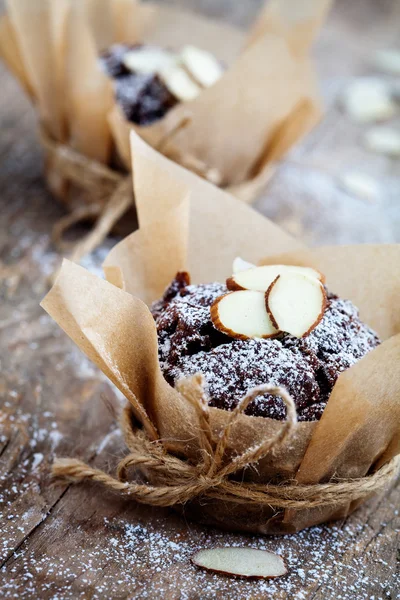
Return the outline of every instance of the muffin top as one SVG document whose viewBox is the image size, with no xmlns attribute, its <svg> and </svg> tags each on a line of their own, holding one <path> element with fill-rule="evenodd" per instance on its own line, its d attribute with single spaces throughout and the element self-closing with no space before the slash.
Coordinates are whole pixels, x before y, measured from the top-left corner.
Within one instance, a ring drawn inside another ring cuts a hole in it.
<svg viewBox="0 0 400 600">
<path fill-rule="evenodd" d="M 351 366 L 380 343 L 379 336 L 360 320 L 357 309 L 350 301 L 341 299 L 324 288 L 326 301 L 318 324 L 304 337 L 297 337 L 280 331 L 273 337 L 264 338 L 255 336 L 242 339 L 228 334 L 216 327 L 211 316 L 212 308 L 221 298 L 234 293 L 221 283 L 190 285 L 188 273 L 178 273 L 166 291 L 162 299 L 153 304 L 152 311 L 157 326 L 160 365 L 166 380 L 173 386 L 179 379 L 201 372 L 204 376 L 209 405 L 231 411 L 248 391 L 258 385 L 267 383 L 285 387 L 291 395 L 296 405 L 299 421 L 317 421 L 321 416 L 334 385 L 340 373 Z M 245 414 L 283 420 L 286 414 L 285 405 L 280 398 L 265 394 L 259 396 L 249 404 Z"/>
<path fill-rule="evenodd" d="M 100 66 L 114 82 L 115 96 L 127 120 L 141 126 L 150 125 L 165 116 L 168 111 L 178 103 L 195 99 L 203 89 L 214 84 L 222 74 L 222 66 L 210 53 L 193 46 L 185 46 L 179 53 L 156 46 L 140 44 L 133 45 L 115 44 L 103 53 L 100 58 Z"/>
</svg>

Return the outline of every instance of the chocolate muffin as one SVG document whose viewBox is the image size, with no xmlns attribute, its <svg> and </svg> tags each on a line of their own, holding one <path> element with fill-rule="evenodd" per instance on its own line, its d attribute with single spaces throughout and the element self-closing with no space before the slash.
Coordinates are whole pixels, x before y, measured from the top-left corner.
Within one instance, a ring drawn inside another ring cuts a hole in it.
<svg viewBox="0 0 400 600">
<path fill-rule="evenodd" d="M 180 379 L 201 372 L 204 376 L 210 406 L 231 411 L 248 391 L 255 386 L 266 383 L 283 386 L 288 390 L 295 402 L 299 421 L 312 421 L 320 419 L 334 385 L 340 373 L 352 365 L 380 343 L 378 336 L 359 319 L 358 311 L 352 303 L 326 291 L 326 303 L 319 322 L 304 338 L 280 332 L 276 337 L 266 339 L 255 337 L 237 339 L 217 329 L 211 317 L 211 306 L 229 291 L 225 284 L 217 283 L 190 285 L 187 273 L 178 273 L 161 300 L 153 304 L 152 311 L 157 326 L 160 365 L 165 378 L 172 386 Z M 287 412 L 282 399 L 266 394 L 258 396 L 248 407 L 245 414 L 283 420 Z"/>
<path fill-rule="evenodd" d="M 127 120 L 141 126 L 149 125 L 164 116 L 178 101 L 170 92 L 157 73 L 142 73 L 133 71 L 126 66 L 125 59 L 128 54 L 136 48 L 134 46 L 120 45 L 114 45 L 101 56 L 100 61 L 107 75 L 113 79 L 116 99 L 120 106 Z"/>
<path fill-rule="evenodd" d="M 122 110 L 127 120 L 141 126 L 150 125 L 165 116 L 167 112 L 179 102 L 192 100 L 205 88 L 216 82 L 222 73 L 222 65 L 209 53 L 192 46 L 185 46 L 180 53 L 155 46 L 139 44 L 134 45 L 114 44 L 100 56 L 100 65 L 114 83 L 116 99 Z"/>
</svg>

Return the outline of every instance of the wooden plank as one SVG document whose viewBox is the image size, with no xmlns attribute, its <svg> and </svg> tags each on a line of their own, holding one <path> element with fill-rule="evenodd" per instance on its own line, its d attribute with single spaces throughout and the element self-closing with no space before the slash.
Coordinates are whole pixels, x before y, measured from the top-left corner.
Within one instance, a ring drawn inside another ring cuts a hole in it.
<svg viewBox="0 0 400 600">
<path fill-rule="evenodd" d="M 63 211 L 48 194 L 43 183 L 41 158 L 35 136 L 35 116 L 17 85 L 0 66 L 0 184 L 1 196 L 0 261 L 0 335 L 1 361 L 0 390 L 0 561 L 2 598 L 223 598 L 370 599 L 396 598 L 400 594 L 397 550 L 400 540 L 400 484 L 394 484 L 388 493 L 371 500 L 347 520 L 282 538 L 264 538 L 224 533 L 192 524 L 169 511 L 132 504 L 93 487 L 54 486 L 49 479 L 49 468 L 54 456 L 74 455 L 111 470 L 125 450 L 108 405 L 118 408 L 120 401 L 113 388 L 37 306 L 47 288 L 47 280 L 59 258 L 50 242 L 49 231 Z M 398 161 L 368 154 L 360 145 L 361 128 L 351 123 L 337 107 L 336 96 L 353 76 L 371 72 L 370 58 L 375 48 L 395 43 L 400 5 L 394 0 L 349 3 L 339 0 L 317 47 L 316 56 L 323 81 L 323 92 L 329 108 L 324 121 L 283 163 L 256 208 L 311 244 L 399 240 L 400 223 Z M 227 579 L 198 571 L 188 561 L 195 549 L 213 544 L 245 544 L 282 553 L 289 565 L 289 575 L 274 582 L 249 582 Z M 377 203 L 370 205 L 344 194 L 337 186 L 337 176 L 350 166 L 364 169 L 379 178 L 383 194 Z M 233 24 L 249 24 L 261 1 L 235 2 L 231 0 L 191 2 L 213 16 L 226 16 Z M 85 264 L 96 273 L 113 240 L 109 239 Z"/>
</svg>

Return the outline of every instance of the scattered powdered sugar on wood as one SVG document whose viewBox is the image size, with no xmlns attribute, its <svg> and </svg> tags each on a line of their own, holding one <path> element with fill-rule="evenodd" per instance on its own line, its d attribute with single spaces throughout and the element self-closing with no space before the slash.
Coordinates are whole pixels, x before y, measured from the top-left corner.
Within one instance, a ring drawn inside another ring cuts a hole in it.
<svg viewBox="0 0 400 600">
<path fill-rule="evenodd" d="M 385 540 L 400 530 L 399 509 L 389 497 L 386 502 L 391 522 L 387 528 L 385 521 L 374 522 L 375 507 L 380 507 L 379 498 L 368 503 L 347 520 L 330 526 L 326 525 L 283 537 L 258 537 L 224 532 L 191 523 L 167 510 L 148 508 L 104 494 L 100 489 L 89 486 L 72 487 L 65 492 L 49 485 L 48 472 L 54 453 L 51 449 L 54 438 L 60 439 L 57 455 L 66 455 L 62 445 L 68 442 L 71 456 L 71 435 L 61 437 L 53 410 L 45 409 L 38 414 L 31 414 L 15 407 L 17 391 L 10 390 L 10 399 L 3 405 L 14 432 L 27 431 L 22 443 L 27 445 L 10 480 L 7 473 L 2 474 L 0 554 L 3 566 L 0 570 L 1 584 L 1 598 L 18 600 L 34 598 L 60 600 L 90 597 L 94 600 L 106 598 L 197 600 L 220 598 L 234 598 L 239 600 L 265 598 L 300 600 L 304 598 L 352 600 L 395 600 L 398 589 L 395 554 L 385 551 Z M 190 557 L 200 549 L 214 546 L 242 546 L 268 550 L 282 556 L 288 568 L 288 574 L 273 581 L 244 581 L 200 571 L 190 563 Z M 126 452 L 117 430 L 113 424 L 92 449 L 93 454 L 107 454 L 106 463 Z M 50 489 L 55 499 L 48 504 L 44 498 Z M 42 462 L 33 470 L 37 454 L 44 456 Z M 15 432 L 10 439 L 8 450 L 18 438 Z M 91 414 L 98 401 L 96 397 L 96 404 L 88 409 Z M 324 596 L 317 595 L 320 586 Z"/>
<path fill-rule="evenodd" d="M 332 526 L 321 526 L 286 537 L 254 537 L 224 533 L 185 523 L 173 517 L 174 526 L 165 527 L 165 517 L 156 518 L 153 514 L 152 522 L 132 522 L 116 517 L 96 519 L 102 535 L 86 532 L 86 522 L 76 525 L 78 532 L 64 531 L 65 524 L 58 515 L 48 532 L 49 540 L 59 531 L 66 535 L 63 544 L 70 551 L 49 556 L 46 552 L 46 537 L 40 550 L 34 553 L 23 546 L 15 553 L 9 572 L 13 580 L 3 581 L 3 598 L 84 598 L 89 593 L 94 600 L 110 597 L 152 599 L 170 598 L 183 600 L 221 598 L 244 600 L 248 598 L 308 598 L 324 585 L 324 598 L 339 598 L 345 600 L 393 599 L 396 592 L 396 573 L 394 564 L 388 564 L 375 554 L 374 561 L 383 564 L 387 577 L 384 583 L 371 578 L 368 568 L 369 554 L 374 552 L 373 546 L 366 554 L 357 545 L 357 538 L 364 526 L 344 523 Z M 190 557 L 199 549 L 218 546 L 242 546 L 271 551 L 284 557 L 289 574 L 275 580 L 263 581 L 245 581 L 200 571 L 190 563 Z M 70 546 L 73 535 L 83 543 Z M 337 556 L 346 556 L 346 561 L 338 562 Z M 193 589 L 202 589 L 201 594 L 194 593 Z M 63 581 L 62 591 L 57 585 Z M 131 565 L 136 565 L 134 576 Z"/>
</svg>

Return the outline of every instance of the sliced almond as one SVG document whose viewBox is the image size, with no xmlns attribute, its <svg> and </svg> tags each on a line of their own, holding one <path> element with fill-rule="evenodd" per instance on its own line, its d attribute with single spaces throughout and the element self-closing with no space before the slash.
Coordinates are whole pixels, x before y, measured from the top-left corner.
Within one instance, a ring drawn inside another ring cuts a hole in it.
<svg viewBox="0 0 400 600">
<path fill-rule="evenodd" d="M 365 77 L 367 78 L 359 78 L 349 85 L 342 98 L 342 105 L 351 118 L 359 122 L 365 123 L 384 120 L 393 117 L 396 112 L 396 106 L 391 97 L 391 92 L 389 86 L 383 81 L 378 79 Z"/>
<path fill-rule="evenodd" d="M 315 278 L 300 273 L 288 272 L 277 276 L 265 294 L 266 307 L 272 323 L 275 327 L 298 338 L 305 337 L 316 327 L 323 317 L 327 300 L 323 285 Z"/>
<path fill-rule="evenodd" d="M 232 269 L 233 274 L 235 274 L 239 272 L 253 268 L 255 268 L 256 265 L 253 264 L 244 260 L 240 257 L 236 257 L 233 262 Z"/>
<path fill-rule="evenodd" d="M 227 294 L 216 299 L 212 305 L 210 311 L 212 321 L 216 329 L 230 336 L 238 339 L 259 338 L 268 338 L 276 336 L 279 332 L 272 323 L 265 307 L 264 293 L 248 290 L 244 290 Z"/>
<path fill-rule="evenodd" d="M 262 292 L 266 292 L 271 284 L 278 275 L 288 272 L 302 273 L 323 282 L 325 281 L 324 276 L 318 271 L 310 267 L 283 265 L 266 265 L 240 271 L 227 280 L 226 284 L 229 290 L 253 290 Z"/>
<path fill-rule="evenodd" d="M 190 101 L 195 99 L 200 93 L 202 88 L 195 83 L 183 67 L 177 65 L 173 65 L 159 72 L 159 76 L 163 81 L 170 92 L 180 101 Z"/>
<path fill-rule="evenodd" d="M 400 132 L 393 128 L 389 127 L 373 127 L 365 134 L 364 141 L 367 148 L 374 152 L 393 157 L 400 157 Z"/>
<path fill-rule="evenodd" d="M 197 83 L 202 87 L 205 88 L 212 86 L 219 80 L 223 73 L 223 69 L 220 63 L 211 53 L 191 45 L 187 45 L 183 49 L 180 55 L 181 61 L 184 66 Z"/>
<path fill-rule="evenodd" d="M 350 195 L 357 198 L 371 202 L 375 202 L 379 195 L 379 187 L 377 181 L 372 177 L 367 174 L 355 171 L 351 171 L 344 174 L 338 178 L 338 182 L 341 188 Z"/>
<path fill-rule="evenodd" d="M 278 555 L 264 550 L 242 547 L 218 547 L 198 551 L 192 558 L 192 562 L 199 567 L 213 572 L 240 577 L 258 579 L 265 579 L 274 578 L 285 575 L 287 572 L 283 559 Z"/>
<path fill-rule="evenodd" d="M 177 59 L 176 55 L 162 48 L 150 46 L 140 46 L 134 48 L 126 53 L 123 58 L 123 63 L 130 71 L 143 74 L 154 74 L 169 68 L 176 63 Z"/>
</svg>

